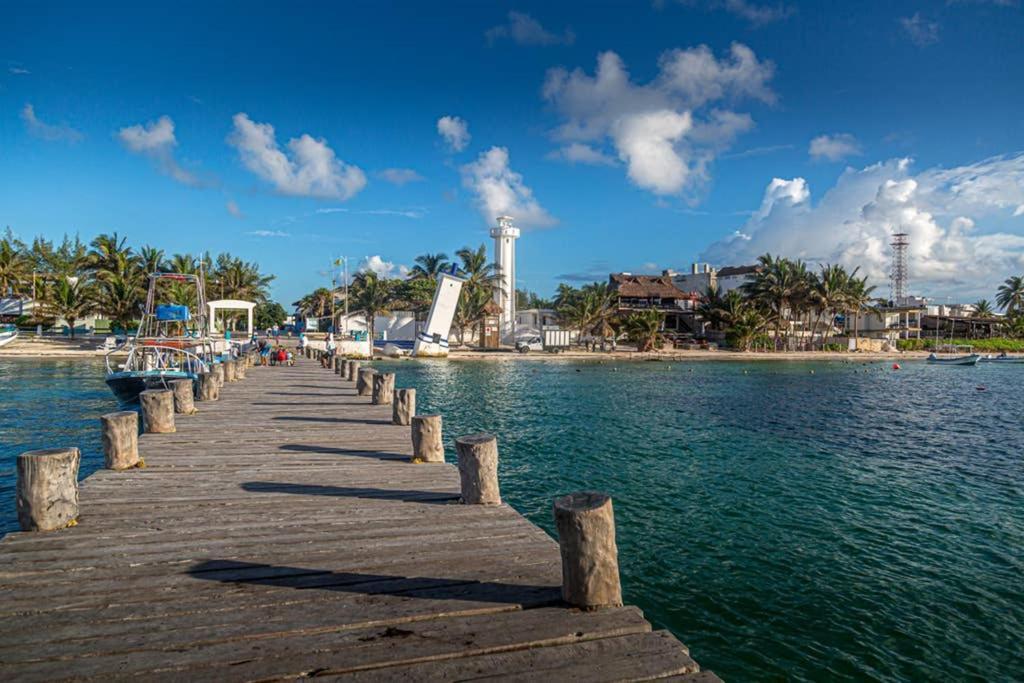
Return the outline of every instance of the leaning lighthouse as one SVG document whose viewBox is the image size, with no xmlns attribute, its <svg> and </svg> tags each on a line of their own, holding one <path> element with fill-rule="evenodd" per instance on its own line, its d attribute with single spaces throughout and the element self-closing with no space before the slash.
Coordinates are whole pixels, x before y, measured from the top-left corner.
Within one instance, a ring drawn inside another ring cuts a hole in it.
<svg viewBox="0 0 1024 683">
<path fill-rule="evenodd" d="M 501 287 L 494 293 L 494 299 L 501 309 L 500 321 L 501 339 L 503 343 L 515 344 L 516 299 L 515 241 L 520 235 L 520 230 L 514 227 L 511 216 L 498 216 L 496 226 L 490 230 L 490 235 L 494 240 L 494 261 L 499 270 Z"/>
</svg>

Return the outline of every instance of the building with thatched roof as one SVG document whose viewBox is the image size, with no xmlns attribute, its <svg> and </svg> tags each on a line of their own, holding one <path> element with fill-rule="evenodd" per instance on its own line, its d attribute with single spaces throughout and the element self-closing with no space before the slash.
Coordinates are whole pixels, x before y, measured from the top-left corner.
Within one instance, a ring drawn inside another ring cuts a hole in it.
<svg viewBox="0 0 1024 683">
<path fill-rule="evenodd" d="M 609 278 L 609 284 L 618 296 L 618 310 L 623 316 L 635 311 L 656 310 L 665 316 L 665 332 L 692 333 L 696 331 L 694 319 L 695 310 L 701 297 L 697 292 L 685 292 L 676 286 L 671 275 L 637 275 L 629 273 L 612 273 Z"/>
</svg>

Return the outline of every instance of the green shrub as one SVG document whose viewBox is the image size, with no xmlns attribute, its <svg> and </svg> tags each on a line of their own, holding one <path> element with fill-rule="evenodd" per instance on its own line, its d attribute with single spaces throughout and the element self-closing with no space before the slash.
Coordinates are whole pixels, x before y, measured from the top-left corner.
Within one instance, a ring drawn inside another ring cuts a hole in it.
<svg viewBox="0 0 1024 683">
<path fill-rule="evenodd" d="M 937 343 L 934 338 L 897 340 L 897 348 L 902 351 L 928 351 L 933 349 L 937 346 L 958 345 L 972 346 L 976 352 L 1024 352 L 1024 340 L 1000 337 L 985 339 L 958 339 L 940 338 Z"/>
<path fill-rule="evenodd" d="M 822 350 L 828 352 L 841 352 L 847 350 L 847 347 L 840 343 L 830 342 L 823 345 Z"/>
</svg>

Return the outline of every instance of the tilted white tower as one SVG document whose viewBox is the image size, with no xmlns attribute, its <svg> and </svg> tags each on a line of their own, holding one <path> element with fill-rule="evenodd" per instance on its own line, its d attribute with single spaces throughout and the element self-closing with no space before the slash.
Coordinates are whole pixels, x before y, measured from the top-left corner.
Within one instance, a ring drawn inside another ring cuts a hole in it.
<svg viewBox="0 0 1024 683">
<path fill-rule="evenodd" d="M 494 300 L 501 308 L 501 314 L 500 325 L 502 342 L 514 344 L 516 309 L 515 285 L 516 281 L 515 266 L 515 241 L 520 235 L 520 230 L 512 225 L 512 216 L 498 216 L 497 221 L 497 227 L 490 229 L 490 235 L 494 240 L 494 260 L 499 270 L 501 283 L 501 289 L 495 292 Z"/>
</svg>

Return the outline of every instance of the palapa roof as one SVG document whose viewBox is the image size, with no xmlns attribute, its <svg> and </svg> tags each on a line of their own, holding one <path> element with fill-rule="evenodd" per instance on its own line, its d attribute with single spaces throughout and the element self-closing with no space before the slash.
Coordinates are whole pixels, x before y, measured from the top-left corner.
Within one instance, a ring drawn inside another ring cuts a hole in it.
<svg viewBox="0 0 1024 683">
<path fill-rule="evenodd" d="M 639 275 L 624 273 L 612 273 L 610 277 L 610 283 L 616 290 L 620 297 L 635 298 L 645 298 L 681 299 L 690 298 L 689 294 L 676 287 L 671 276 L 663 275 L 659 276 Z"/>
</svg>

